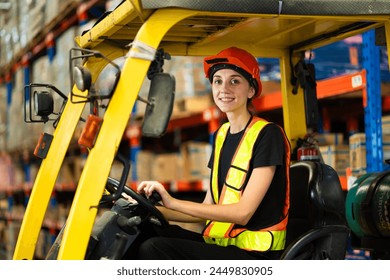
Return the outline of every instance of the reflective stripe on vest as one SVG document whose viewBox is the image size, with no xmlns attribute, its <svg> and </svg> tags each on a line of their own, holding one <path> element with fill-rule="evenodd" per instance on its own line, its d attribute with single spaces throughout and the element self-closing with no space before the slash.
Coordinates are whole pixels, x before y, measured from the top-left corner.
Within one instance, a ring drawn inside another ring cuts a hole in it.
<svg viewBox="0 0 390 280">
<path fill-rule="evenodd" d="M 228 131 L 230 126 L 228 123 L 223 124 L 218 131 L 215 141 L 214 160 L 211 181 L 211 185 L 214 202 L 217 204 L 228 204 L 237 203 L 240 199 L 244 188 L 249 165 L 252 155 L 254 144 L 260 132 L 269 122 L 256 117 L 253 117 L 245 132 L 233 157 L 232 163 L 229 169 L 220 197 L 218 191 L 218 174 L 220 153 Z M 287 184 L 285 208 L 283 211 L 285 218 L 280 222 L 274 226 L 253 231 L 243 228 L 233 229 L 234 224 L 224 222 L 208 221 L 203 233 L 205 242 L 222 246 L 234 245 L 242 249 L 258 251 L 279 250 L 284 249 L 286 233 L 287 213 L 289 206 L 289 178 L 288 169 L 290 148 L 286 136 L 285 143 L 287 155 L 286 164 L 287 179 Z"/>
</svg>

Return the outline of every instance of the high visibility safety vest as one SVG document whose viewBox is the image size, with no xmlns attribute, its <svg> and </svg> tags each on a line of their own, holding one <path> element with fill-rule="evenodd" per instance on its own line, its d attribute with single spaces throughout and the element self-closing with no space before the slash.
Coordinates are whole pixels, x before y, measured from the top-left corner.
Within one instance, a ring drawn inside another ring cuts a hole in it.
<svg viewBox="0 0 390 280">
<path fill-rule="evenodd" d="M 290 145 L 285 135 L 286 163 L 286 194 L 285 205 L 283 211 L 283 219 L 276 224 L 270 227 L 251 230 L 244 228 L 234 228 L 235 224 L 226 222 L 208 221 L 203 232 L 203 237 L 206 243 L 215 244 L 222 246 L 226 246 L 233 245 L 242 249 L 250 251 L 256 251 L 283 250 L 285 245 L 286 233 L 286 229 L 288 218 L 290 184 L 289 179 Z M 211 186 L 214 202 L 217 204 L 231 204 L 239 201 L 244 190 L 249 165 L 252 155 L 254 144 L 260 132 L 269 122 L 257 117 L 253 117 L 244 134 L 233 157 L 231 165 L 228 171 L 225 183 L 220 196 L 218 189 L 218 176 L 220 153 L 228 131 L 231 124 L 226 123 L 221 126 L 216 135 L 214 151 L 214 161 L 211 179 Z"/>
</svg>

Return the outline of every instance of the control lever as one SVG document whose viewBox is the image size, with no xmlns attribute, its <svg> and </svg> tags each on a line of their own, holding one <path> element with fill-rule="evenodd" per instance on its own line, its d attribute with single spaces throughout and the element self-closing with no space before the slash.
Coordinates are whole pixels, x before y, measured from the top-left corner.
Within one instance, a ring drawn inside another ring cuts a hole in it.
<svg viewBox="0 0 390 280">
<path fill-rule="evenodd" d="M 126 232 L 131 235 L 133 235 L 137 233 L 137 231 L 135 228 L 135 226 L 139 225 L 141 223 L 141 219 L 139 216 L 135 216 L 130 218 L 128 218 L 122 215 L 118 217 L 117 222 L 120 228 L 121 228 Z"/>
<path fill-rule="evenodd" d="M 161 196 L 157 191 L 153 191 L 151 195 L 148 198 L 150 202 L 154 205 L 155 205 L 160 201 L 162 200 Z"/>
<path fill-rule="evenodd" d="M 151 195 L 147 198 L 153 205 L 156 205 L 162 200 L 161 196 L 157 191 L 153 191 Z M 149 217 L 149 221 L 153 224 L 154 224 L 158 226 L 162 226 L 161 222 L 159 220 L 152 216 L 153 217 Z"/>
<path fill-rule="evenodd" d="M 153 205 L 155 205 L 159 203 L 162 199 L 160 195 L 157 191 L 153 191 L 151 195 L 148 198 L 145 193 L 140 194 L 146 199 Z"/>
</svg>

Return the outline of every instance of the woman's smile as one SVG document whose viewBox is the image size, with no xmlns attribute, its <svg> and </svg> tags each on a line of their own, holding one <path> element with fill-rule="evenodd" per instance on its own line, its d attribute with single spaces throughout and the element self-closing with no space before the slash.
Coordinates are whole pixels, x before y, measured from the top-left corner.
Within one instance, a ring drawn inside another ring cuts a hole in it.
<svg viewBox="0 0 390 280">
<path fill-rule="evenodd" d="M 221 94 L 219 98 L 220 101 L 224 103 L 229 103 L 235 100 L 235 98 L 231 95 L 225 94 Z"/>
</svg>

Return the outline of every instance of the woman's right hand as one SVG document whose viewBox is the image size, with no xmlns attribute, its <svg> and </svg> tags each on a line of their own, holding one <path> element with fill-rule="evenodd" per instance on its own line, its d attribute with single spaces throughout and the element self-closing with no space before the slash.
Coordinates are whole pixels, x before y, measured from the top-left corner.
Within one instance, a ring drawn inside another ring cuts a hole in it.
<svg viewBox="0 0 390 280">
<path fill-rule="evenodd" d="M 143 181 L 137 186 L 137 191 L 142 194 L 143 193 L 147 196 L 145 197 L 150 197 L 155 190 L 161 197 L 162 202 L 165 207 L 170 208 L 169 206 L 173 199 L 162 184 L 160 182 L 156 181 Z"/>
</svg>

